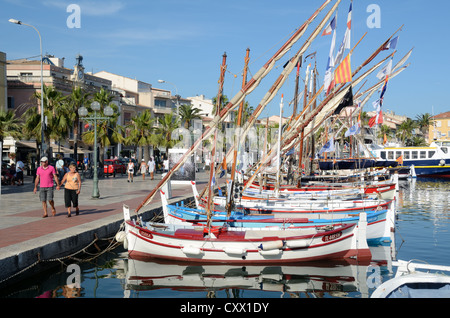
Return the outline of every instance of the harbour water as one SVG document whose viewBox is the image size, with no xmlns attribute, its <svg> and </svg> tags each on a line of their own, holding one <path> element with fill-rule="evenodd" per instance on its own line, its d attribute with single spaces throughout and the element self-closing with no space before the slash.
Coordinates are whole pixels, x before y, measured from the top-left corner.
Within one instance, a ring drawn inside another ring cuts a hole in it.
<svg viewBox="0 0 450 318">
<path fill-rule="evenodd" d="M 90 298 L 214 298 L 340 298 L 368 298 L 378 285 L 394 276 L 396 268 L 392 266 L 392 260 L 413 260 L 430 264 L 450 266 L 450 217 L 449 204 L 450 182 L 441 180 L 425 179 L 401 180 L 397 203 L 398 209 L 393 245 L 372 248 L 373 260 L 369 266 L 360 264 L 334 263 L 305 264 L 285 266 L 230 266 L 222 265 L 200 266 L 187 266 L 182 264 L 150 262 L 144 262 L 128 259 L 127 254 L 121 246 L 88 263 L 82 263 L 68 271 L 65 267 L 54 269 L 7 290 L 0 291 L 0 298 L 67 298 L 71 297 Z M 79 280 L 72 280 L 74 273 L 78 273 Z"/>
</svg>

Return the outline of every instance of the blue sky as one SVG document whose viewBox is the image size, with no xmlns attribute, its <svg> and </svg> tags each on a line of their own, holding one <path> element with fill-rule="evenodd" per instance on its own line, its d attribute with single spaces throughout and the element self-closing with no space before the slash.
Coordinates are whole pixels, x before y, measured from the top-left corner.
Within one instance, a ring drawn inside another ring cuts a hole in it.
<svg viewBox="0 0 450 318">
<path fill-rule="evenodd" d="M 227 72 L 225 77 L 224 94 L 231 98 L 239 90 L 242 80 L 241 76 L 246 49 L 250 48 L 250 76 L 256 73 L 294 31 L 322 4 L 324 0 L 226 0 L 154 0 L 146 1 L 128 0 L 0 0 L 0 51 L 6 52 L 9 60 L 39 55 L 39 44 L 37 34 L 30 28 L 9 23 L 7 19 L 14 18 L 35 26 L 42 33 L 44 52 L 65 59 L 65 67 L 73 68 L 76 54 L 83 54 L 85 70 L 96 72 L 104 70 L 150 83 L 155 87 L 177 91 L 184 97 L 203 94 L 210 99 L 217 94 L 220 65 L 223 53 L 227 53 Z M 353 70 L 384 41 L 402 25 L 394 64 L 414 46 L 409 68 L 389 82 L 384 101 L 383 111 L 392 110 L 397 114 L 413 117 L 427 112 L 436 114 L 449 111 L 450 106 L 447 100 L 449 66 L 448 59 L 449 45 L 448 36 L 450 29 L 448 22 L 450 7 L 449 1 L 427 1 L 421 0 L 399 1 L 375 0 L 353 0 L 352 47 L 366 31 L 367 34 L 351 56 Z M 322 13 L 291 52 L 287 53 L 272 72 L 247 99 L 256 108 L 264 94 L 281 72 L 283 64 L 298 50 L 328 9 L 332 7 L 333 1 Z M 287 82 L 261 116 L 278 114 L 281 94 L 285 96 L 284 116 L 292 114 L 292 106 L 286 105 L 292 98 L 294 90 L 294 71 Z M 322 83 L 332 36 L 319 36 L 306 54 L 317 51 L 317 64 L 321 83 Z M 347 14 L 350 0 L 342 0 L 338 10 L 336 47 L 340 44 L 344 34 Z M 81 28 L 68 28 L 67 19 L 72 12 L 67 12 L 67 8 L 71 3 L 80 6 Z M 369 4 L 376 4 L 380 9 L 380 28 L 368 28 L 367 21 L 373 12 L 366 12 Z M 374 73 L 364 87 L 375 83 L 376 78 Z M 369 102 L 363 110 L 369 111 L 374 110 Z M 391 52 L 385 51 L 378 56 L 377 61 Z M 174 84 L 159 84 L 159 78 Z M 304 69 L 300 72 L 304 78 Z"/>
</svg>

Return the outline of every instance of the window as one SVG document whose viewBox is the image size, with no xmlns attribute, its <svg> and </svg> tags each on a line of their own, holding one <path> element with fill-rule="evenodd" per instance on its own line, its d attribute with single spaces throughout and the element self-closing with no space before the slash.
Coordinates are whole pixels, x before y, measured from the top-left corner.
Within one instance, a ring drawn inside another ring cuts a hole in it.
<svg viewBox="0 0 450 318">
<path fill-rule="evenodd" d="M 155 106 L 158 107 L 166 107 L 166 100 L 163 100 L 155 99 Z"/>
<path fill-rule="evenodd" d="M 382 159 L 386 159 L 386 152 L 385 151 L 381 151 L 380 154 L 380 158 Z"/>
<path fill-rule="evenodd" d="M 404 151 L 404 159 L 410 159 L 410 151 Z"/>
<path fill-rule="evenodd" d="M 388 159 L 390 160 L 394 159 L 394 152 L 392 151 L 388 151 Z"/>
<path fill-rule="evenodd" d="M 14 97 L 7 97 L 7 104 L 8 104 L 7 106 L 9 109 L 14 108 Z"/>
<path fill-rule="evenodd" d="M 435 152 L 436 151 L 429 151 L 428 154 L 428 158 L 432 158 L 434 156 Z"/>
<path fill-rule="evenodd" d="M 436 121 L 436 127 L 441 127 L 441 121 Z"/>
<path fill-rule="evenodd" d="M 412 151 L 412 159 L 418 159 L 418 152 L 416 151 Z"/>
<path fill-rule="evenodd" d="M 426 151 L 420 151 L 420 159 L 425 159 L 426 157 Z"/>
<path fill-rule="evenodd" d="M 398 159 L 401 155 L 402 157 L 402 152 L 400 151 L 396 151 L 396 152 L 395 158 Z"/>
<path fill-rule="evenodd" d="M 445 153 L 447 154 L 448 152 L 448 148 L 446 147 L 441 147 L 441 150 Z"/>
</svg>

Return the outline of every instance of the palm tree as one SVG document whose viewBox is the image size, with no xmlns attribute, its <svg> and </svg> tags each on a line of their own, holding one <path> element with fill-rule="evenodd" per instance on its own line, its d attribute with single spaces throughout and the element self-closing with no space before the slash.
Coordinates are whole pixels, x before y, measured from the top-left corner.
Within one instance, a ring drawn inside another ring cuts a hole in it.
<svg viewBox="0 0 450 318">
<path fill-rule="evenodd" d="M 60 116 L 62 111 L 61 109 L 61 105 L 64 99 L 64 98 L 61 92 L 56 90 L 53 86 L 43 86 L 44 94 L 43 99 L 44 103 L 43 107 L 44 111 L 44 115 L 46 118 L 46 123 L 44 131 L 45 144 L 50 145 L 51 138 L 52 139 L 60 140 L 68 134 L 66 117 Z M 36 92 L 33 94 L 33 98 L 40 102 L 41 92 Z"/>
<path fill-rule="evenodd" d="M 74 87 L 71 94 L 67 96 L 63 103 L 63 110 L 68 121 L 69 126 L 73 127 L 74 143 L 74 158 L 78 161 L 78 152 L 77 154 L 78 146 L 78 142 L 79 128 L 80 118 L 78 113 L 78 109 L 88 104 L 90 94 L 86 91 L 80 87 Z"/>
<path fill-rule="evenodd" d="M 227 96 L 226 95 L 222 95 L 220 101 L 220 109 L 222 109 L 227 105 L 229 101 Z M 212 98 L 213 108 L 212 114 L 215 115 L 216 115 L 217 107 L 216 108 L 217 100 L 217 96 L 216 96 Z"/>
<path fill-rule="evenodd" d="M 2 153 L 3 149 L 3 144 L 4 138 L 8 137 L 9 136 L 16 138 L 20 136 L 21 134 L 21 126 L 19 122 L 18 118 L 15 117 L 15 115 L 14 111 L 10 110 L 6 111 L 2 110 L 0 110 L 0 153 Z"/>
<path fill-rule="evenodd" d="M 122 127 L 116 124 L 119 116 L 118 110 L 118 106 L 112 103 L 114 96 L 107 91 L 102 88 L 100 91 L 95 93 L 93 97 L 92 102 L 95 101 L 99 102 L 101 107 L 100 112 L 100 117 L 107 117 L 103 114 L 103 110 L 106 106 L 110 106 L 114 111 L 112 116 L 110 116 L 108 120 L 104 120 L 97 123 L 97 127 L 95 127 L 91 130 L 87 131 L 82 134 L 82 138 L 84 142 L 90 145 L 94 144 L 94 129 L 97 129 L 97 137 L 100 149 L 99 161 L 103 164 L 103 152 L 104 148 L 109 146 L 113 143 L 119 143 L 124 141 L 124 137 L 122 135 Z M 89 103 L 88 110 L 92 113 L 90 107 L 91 101 Z"/>
<path fill-rule="evenodd" d="M 171 114 L 166 114 L 162 117 L 158 118 L 159 125 L 161 126 L 156 129 L 159 135 L 157 142 L 160 145 L 166 148 L 166 156 L 168 156 L 168 150 L 174 146 L 179 142 L 172 139 L 172 134 L 179 126 L 179 122 L 176 115 L 169 113 Z"/>
<path fill-rule="evenodd" d="M 411 138 L 412 136 L 413 131 L 417 126 L 415 122 L 409 118 L 408 118 L 403 122 L 401 123 L 397 130 L 397 136 L 401 141 L 404 146 L 405 144 L 407 139 Z"/>
<path fill-rule="evenodd" d="M 429 128 L 433 123 L 433 120 L 431 114 L 427 113 L 423 114 L 421 114 L 416 116 L 416 122 L 422 133 L 425 137 L 426 140 L 428 140 Z"/>
<path fill-rule="evenodd" d="M 130 129 L 130 133 L 124 140 L 125 144 L 129 145 L 140 146 L 144 148 L 144 159 L 146 163 L 149 159 L 149 146 L 156 144 L 156 138 L 153 132 L 155 129 L 153 125 L 155 119 L 152 116 L 150 110 L 146 110 L 139 115 L 135 116 L 127 127 Z"/>
<path fill-rule="evenodd" d="M 201 114 L 200 113 L 202 110 L 191 105 L 184 104 L 179 107 L 179 114 L 181 118 L 184 122 L 184 128 L 188 129 L 193 119 L 201 119 Z"/>
<path fill-rule="evenodd" d="M 27 109 L 27 111 L 22 115 L 21 119 L 23 122 L 23 134 L 26 139 L 34 139 L 36 143 L 37 157 L 40 158 L 41 156 L 40 152 L 41 138 L 41 117 L 38 112 L 37 107 L 32 107 Z"/>
<path fill-rule="evenodd" d="M 390 127 L 384 124 L 382 124 L 378 133 L 378 138 L 384 138 L 384 135 L 386 135 L 386 137 L 391 137 L 392 129 L 391 131 Z"/>
</svg>

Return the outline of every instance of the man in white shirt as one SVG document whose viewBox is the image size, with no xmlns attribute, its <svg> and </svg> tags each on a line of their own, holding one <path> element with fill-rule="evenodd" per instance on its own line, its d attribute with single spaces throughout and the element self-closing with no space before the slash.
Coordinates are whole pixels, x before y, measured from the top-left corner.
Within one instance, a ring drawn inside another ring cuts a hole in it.
<svg viewBox="0 0 450 318">
<path fill-rule="evenodd" d="M 24 184 L 23 178 L 24 164 L 21 160 L 18 160 L 16 164 L 16 178 L 18 182 L 17 186 L 18 185 L 19 186 Z"/>
<path fill-rule="evenodd" d="M 58 161 L 56 163 L 55 167 L 58 174 L 59 181 L 60 183 L 65 173 L 64 168 L 64 162 L 61 156 L 62 155 L 58 155 Z"/>
</svg>

